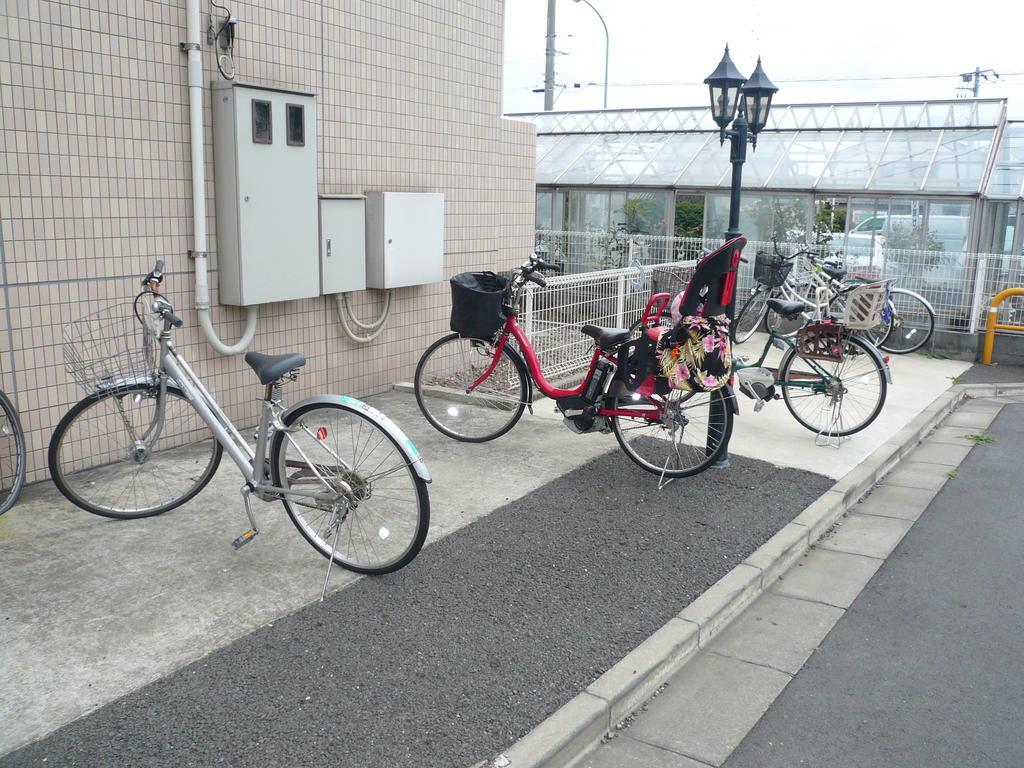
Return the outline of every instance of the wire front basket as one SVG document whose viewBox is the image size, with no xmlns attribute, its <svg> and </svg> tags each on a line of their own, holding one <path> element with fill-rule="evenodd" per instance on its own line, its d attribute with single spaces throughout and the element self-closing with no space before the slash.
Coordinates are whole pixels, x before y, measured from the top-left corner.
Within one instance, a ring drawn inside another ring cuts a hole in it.
<svg viewBox="0 0 1024 768">
<path fill-rule="evenodd" d="M 143 311 L 149 302 L 139 301 L 139 317 L 133 305 L 123 302 L 98 311 L 66 324 L 63 329 L 63 349 L 65 366 L 71 377 L 89 393 L 99 390 L 125 388 L 141 381 L 151 379 L 155 374 L 159 344 L 152 325 L 152 314 Z"/>
<path fill-rule="evenodd" d="M 781 256 L 769 254 L 765 251 L 758 251 L 755 256 L 754 279 L 759 283 L 769 288 L 775 288 L 781 286 L 785 281 L 792 269 L 793 262 Z"/>
</svg>

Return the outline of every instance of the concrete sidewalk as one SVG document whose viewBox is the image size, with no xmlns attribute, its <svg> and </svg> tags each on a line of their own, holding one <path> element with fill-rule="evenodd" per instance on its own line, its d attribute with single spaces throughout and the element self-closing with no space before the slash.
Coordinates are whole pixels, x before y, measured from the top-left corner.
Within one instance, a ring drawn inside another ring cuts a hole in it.
<svg viewBox="0 0 1024 768">
<path fill-rule="evenodd" d="M 994 387 L 969 387 L 977 397 L 962 403 L 866 495 L 792 563 L 766 583 L 763 592 L 730 623 L 721 622 L 705 637 L 697 615 L 682 613 L 673 646 L 666 635 L 631 660 L 634 667 L 675 664 L 679 671 L 663 677 L 636 711 L 623 709 L 600 745 L 582 754 L 539 730 L 487 764 L 507 767 L 573 765 L 582 768 L 786 768 L 797 764 L 843 766 L 891 765 L 918 766 L 990 765 L 1011 768 L 1024 764 L 1024 743 L 1018 727 L 1024 718 L 1022 617 L 1016 599 L 1023 576 L 1019 457 L 1024 450 L 1024 383 L 993 397 Z M 573 715 L 563 710 L 560 726 L 564 732 Z M 995 442 L 972 441 L 966 435 L 989 435 Z M 681 641 L 688 629 L 692 640 L 687 650 Z"/>
<path fill-rule="evenodd" d="M 39 738 L 70 721 L 170 673 L 317 599 L 325 563 L 302 540 L 276 506 L 256 508 L 261 531 L 258 541 L 235 553 L 229 543 L 247 526 L 238 494 L 239 476 L 226 462 L 212 485 L 188 505 L 166 516 L 128 523 L 99 519 L 70 506 L 47 482 L 29 488 L 20 504 L 0 519 L 0 587 L 4 596 L 4 641 L 0 646 L 0 714 L 6 726 L 0 732 L 0 754 Z M 370 400 L 400 424 L 421 451 L 436 482 L 431 486 L 431 543 L 603 454 L 618 450 L 613 437 L 605 435 L 579 436 L 564 428 L 548 400 L 536 403 L 537 414 L 497 441 L 481 445 L 455 443 L 428 427 L 408 393 L 392 392 Z M 732 453 L 819 472 L 834 478 L 850 477 L 870 454 L 902 440 L 908 424 L 926 414 L 937 398 L 952 403 L 947 391 L 968 364 L 915 356 L 893 359 L 894 385 L 877 424 L 837 448 L 814 446 L 814 435 L 797 425 L 780 401 L 754 415 L 744 399 L 731 446 Z M 344 589 L 357 579 L 336 569 L 331 589 Z M 657 478 L 644 476 L 653 491 Z M 750 504 L 757 504 L 756 489 L 751 490 Z M 508 468 L 520 469 L 511 482 Z"/>
</svg>

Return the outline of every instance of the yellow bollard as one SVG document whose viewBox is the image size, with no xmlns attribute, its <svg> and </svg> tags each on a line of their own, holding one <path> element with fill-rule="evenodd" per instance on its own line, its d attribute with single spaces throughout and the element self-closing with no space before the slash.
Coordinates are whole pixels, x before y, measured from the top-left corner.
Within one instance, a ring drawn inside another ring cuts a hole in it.
<svg viewBox="0 0 1024 768">
<path fill-rule="evenodd" d="M 982 363 L 987 365 L 991 364 L 995 333 L 996 329 L 1007 330 L 1024 331 L 1024 326 L 997 323 L 998 306 L 1006 299 L 1012 296 L 1024 296 L 1024 287 L 1004 289 L 992 300 L 988 313 L 986 325 L 986 334 L 983 351 Z"/>
</svg>

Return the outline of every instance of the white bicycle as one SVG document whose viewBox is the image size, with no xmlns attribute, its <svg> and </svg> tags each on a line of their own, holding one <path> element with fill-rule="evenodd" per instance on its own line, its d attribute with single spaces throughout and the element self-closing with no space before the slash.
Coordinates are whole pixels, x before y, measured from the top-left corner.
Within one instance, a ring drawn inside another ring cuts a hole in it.
<svg viewBox="0 0 1024 768">
<path fill-rule="evenodd" d="M 254 448 L 245 440 L 173 345 L 170 331 L 183 323 L 157 289 L 163 279 L 163 262 L 158 262 L 129 309 L 120 304 L 73 322 L 65 328 L 64 345 L 67 370 L 90 392 L 63 417 L 52 436 L 48 453 L 49 469 L 58 488 L 72 503 L 94 514 L 116 518 L 138 518 L 162 514 L 192 499 L 213 478 L 225 449 L 246 480 L 241 492 L 251 527 L 233 541 L 236 548 L 252 540 L 258 532 L 249 497 L 280 502 L 303 537 L 329 561 L 325 590 L 332 563 L 362 574 L 385 574 L 402 568 L 420 552 L 429 526 L 428 472 L 419 453 L 402 431 L 382 413 L 357 399 L 335 395 L 312 396 L 287 409 L 281 401 L 281 384 L 295 379 L 305 360 L 302 354 L 266 355 L 250 352 L 244 357 L 264 387 Z"/>
</svg>

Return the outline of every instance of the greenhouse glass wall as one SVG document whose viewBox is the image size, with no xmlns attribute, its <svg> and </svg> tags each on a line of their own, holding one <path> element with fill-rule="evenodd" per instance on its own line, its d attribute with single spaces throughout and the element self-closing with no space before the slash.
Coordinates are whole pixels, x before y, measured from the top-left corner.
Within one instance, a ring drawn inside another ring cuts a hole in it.
<svg viewBox="0 0 1024 768">
<path fill-rule="evenodd" d="M 1021 220 L 1024 191 L 1024 123 L 1007 122 L 1005 100 L 974 100 L 775 106 L 744 167 L 740 230 L 752 240 L 829 243 L 834 247 L 872 246 L 956 253 L 1024 253 Z M 718 237 L 727 228 L 731 166 L 708 107 L 581 112 L 551 112 L 511 115 L 537 124 L 537 228 L 543 230 Z"/>
</svg>

